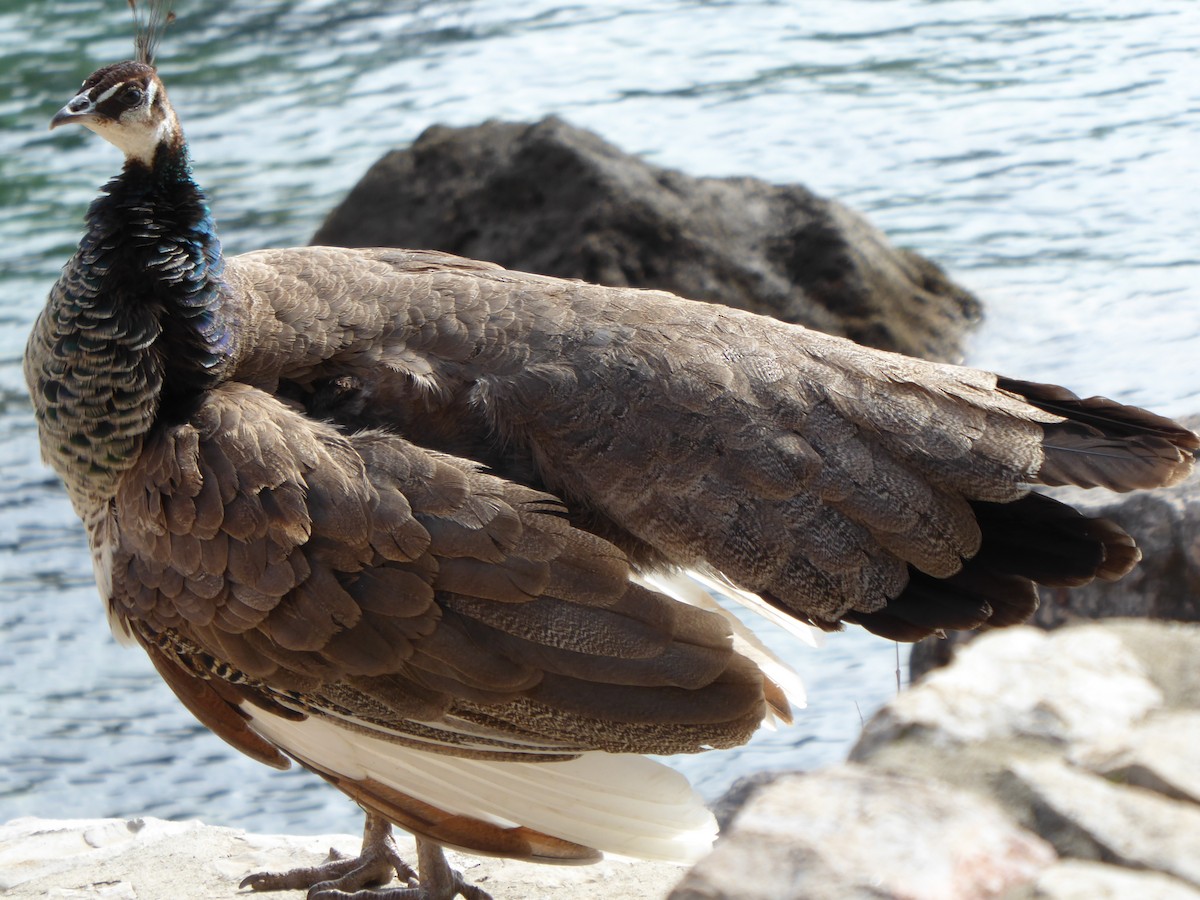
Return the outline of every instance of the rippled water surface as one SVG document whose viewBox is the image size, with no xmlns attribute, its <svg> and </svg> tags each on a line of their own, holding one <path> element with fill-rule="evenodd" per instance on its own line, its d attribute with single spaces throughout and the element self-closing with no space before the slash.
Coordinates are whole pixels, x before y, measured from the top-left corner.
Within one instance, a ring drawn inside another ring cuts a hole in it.
<svg viewBox="0 0 1200 900">
<path fill-rule="evenodd" d="M 933 257 L 986 300 L 989 319 L 970 347 L 970 362 L 1182 414 L 1200 410 L 1200 317 L 1198 313 L 1200 138 L 1200 4 L 1153 0 L 1138 3 L 1013 0 L 846 0 L 835 2 L 546 2 L 312 0 L 242 3 L 180 1 L 180 19 L 164 46 L 160 66 L 191 141 L 198 178 L 210 194 L 228 252 L 306 242 L 327 211 L 375 158 L 434 123 L 469 124 L 491 117 L 528 120 L 554 112 L 656 162 L 697 174 L 750 174 L 778 182 L 798 181 L 859 208 L 900 242 Z M 46 122 L 94 67 L 130 55 L 128 18 L 122 2 L 0 2 L 0 453 L 0 821 L 22 814 L 73 816 L 153 814 L 282 831 L 358 830 L 353 807 L 303 773 L 278 774 L 237 755 L 189 719 L 138 652 L 116 648 L 102 619 L 81 531 L 61 490 L 40 464 L 19 362 L 26 334 L 56 273 L 73 249 L 87 202 L 120 164 L 116 151 L 89 135 L 46 132 Z M 683 765 L 709 795 L 754 769 L 821 765 L 844 754 L 861 721 L 894 690 L 895 646 L 860 633 L 834 636 L 820 652 L 781 642 L 809 683 L 811 706 L 794 729 L 767 735 L 742 751 L 687 760 Z"/>
</svg>

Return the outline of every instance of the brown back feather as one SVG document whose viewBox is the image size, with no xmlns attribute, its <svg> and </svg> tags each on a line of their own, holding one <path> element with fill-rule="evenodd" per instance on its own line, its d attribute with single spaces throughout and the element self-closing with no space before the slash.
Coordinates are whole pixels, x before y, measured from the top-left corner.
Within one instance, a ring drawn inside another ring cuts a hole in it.
<svg viewBox="0 0 1200 900">
<path fill-rule="evenodd" d="M 708 565 L 800 618 L 834 629 L 843 619 L 910 640 L 939 628 L 1016 620 L 1036 604 L 1032 583 L 1062 584 L 1122 573 L 1137 558 L 1120 530 L 1063 517 L 1050 503 L 1019 502 L 1032 485 L 1070 482 L 1122 490 L 1178 481 L 1193 465 L 1197 437 L 1166 419 L 1101 399 L 1080 400 L 1063 390 L 875 351 L 794 326 L 661 294 L 599 287 L 517 273 L 433 253 L 316 249 L 251 255 L 259 278 L 252 290 L 263 309 L 281 302 L 276 280 L 286 271 L 290 298 L 298 281 L 349 300 L 359 277 L 372 289 L 355 318 L 360 330 L 339 338 L 351 349 L 373 334 L 370 366 L 338 356 L 326 334 L 305 345 L 324 345 L 325 359 L 301 364 L 256 352 L 241 363 L 248 376 L 282 378 L 309 411 L 347 426 L 396 428 L 423 445 L 478 459 L 504 477 L 560 496 L 574 524 L 614 542 L 639 565 Z M 532 569 L 490 589 L 529 593 L 540 589 Z M 1047 561 L 1025 533 L 1062 539 L 1064 550 Z M 483 589 L 472 562 L 453 573 L 473 590 Z M 943 582 L 923 609 L 931 578 Z M 345 284 L 331 289 L 332 262 Z"/>
</svg>

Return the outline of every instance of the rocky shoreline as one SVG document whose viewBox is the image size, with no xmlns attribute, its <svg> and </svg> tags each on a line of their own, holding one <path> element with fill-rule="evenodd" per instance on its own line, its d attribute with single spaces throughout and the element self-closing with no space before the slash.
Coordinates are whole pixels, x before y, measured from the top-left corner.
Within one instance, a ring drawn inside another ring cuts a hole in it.
<svg viewBox="0 0 1200 900">
<path fill-rule="evenodd" d="M 1200 625 L 1114 620 L 1045 632 L 1026 627 L 993 632 L 965 647 L 954 662 L 896 697 L 869 721 L 847 764 L 811 772 L 779 775 L 740 791 L 741 808 L 720 813 L 730 824 L 712 854 L 686 873 L 676 866 L 608 860 L 597 866 L 565 868 L 453 855 L 452 862 L 500 900 L 627 898 L 683 900 L 888 897 L 939 900 L 1127 897 L 1200 900 L 1200 667 Z M 20 819 L 0 827 L 0 892 L 4 897 L 214 900 L 236 896 L 239 879 L 250 872 L 320 862 L 331 846 L 355 852 L 359 838 L 348 835 L 317 837 L 262 836 L 193 822 Z"/>
<path fill-rule="evenodd" d="M 712 854 L 689 873 L 670 900 L 881 897 L 962 900 L 966 898 L 1200 898 L 1200 668 L 1200 625 L 1112 619 L 1048 632 L 1026 627 L 990 632 L 963 648 L 955 661 L 890 701 L 868 722 L 846 765 L 810 773 L 780 776 L 753 792 Z"/>
</svg>

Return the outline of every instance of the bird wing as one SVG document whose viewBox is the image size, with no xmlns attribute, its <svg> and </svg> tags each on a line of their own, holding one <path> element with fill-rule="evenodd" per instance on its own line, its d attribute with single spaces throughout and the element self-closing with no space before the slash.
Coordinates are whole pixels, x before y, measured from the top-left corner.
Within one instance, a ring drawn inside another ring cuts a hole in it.
<svg viewBox="0 0 1200 900">
<path fill-rule="evenodd" d="M 238 378 L 289 388 L 311 413 L 354 427 L 393 427 L 419 443 L 478 460 L 511 480 L 560 495 L 574 522 L 615 542 L 637 562 L 715 570 L 788 613 L 827 628 L 852 620 L 888 636 L 912 640 L 933 630 L 1020 621 L 1037 603 L 1033 583 L 1070 584 L 1123 574 L 1139 557 L 1128 535 L 1028 491 L 1030 483 L 1075 483 L 1124 490 L 1174 482 L 1189 472 L 1197 437 L 1164 419 L 1107 401 L 1081 400 L 1060 389 L 1000 379 L 991 373 L 909 359 L 750 314 L 654 292 L 609 288 L 525 274 L 429 251 L 310 249 L 248 253 L 230 264 L 256 348 L 239 362 Z"/>
<path fill-rule="evenodd" d="M 630 848 L 616 839 L 629 822 L 564 831 L 554 816 L 590 780 L 615 774 L 589 751 L 617 754 L 641 786 L 648 776 L 628 754 L 686 752 L 744 742 L 765 716 L 763 676 L 751 661 L 733 651 L 728 625 L 720 616 L 680 604 L 630 581 L 629 564 L 614 546 L 569 524 L 555 498 L 482 472 L 475 464 L 429 451 L 382 431 L 344 435 L 254 387 L 229 383 L 208 393 L 185 421 L 158 429 L 122 482 L 114 509 L 120 532 L 113 561 L 113 604 L 182 700 L 218 734 L 262 760 L 277 763 L 276 746 L 402 824 L 454 846 L 508 854 L 512 828 L 526 827 L 582 847 Z M 667 807 L 679 806 L 682 790 L 708 826 L 694 796 L 660 772 Z M 543 843 L 531 855 L 552 857 L 584 852 Z M 431 826 L 427 807 L 443 810 L 451 825 Z M 468 776 L 496 791 L 463 792 Z M 596 816 L 622 819 L 616 799 Z M 531 799 L 514 807 L 511 798 L 523 784 Z M 654 832 L 667 851 L 683 839 Z"/>
</svg>

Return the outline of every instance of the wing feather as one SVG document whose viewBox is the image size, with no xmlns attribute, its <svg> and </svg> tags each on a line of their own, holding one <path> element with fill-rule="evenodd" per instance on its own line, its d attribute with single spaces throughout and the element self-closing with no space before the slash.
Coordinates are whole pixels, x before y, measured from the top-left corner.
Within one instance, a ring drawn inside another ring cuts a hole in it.
<svg viewBox="0 0 1200 900">
<path fill-rule="evenodd" d="M 397 436 L 376 432 L 345 435 L 252 387 L 231 384 L 209 392 L 190 420 L 160 432 L 129 475 L 117 500 L 120 542 L 116 555 L 114 601 L 171 676 L 172 687 L 216 733 L 263 758 L 267 753 L 237 722 L 248 714 L 258 735 L 326 775 L 370 780 L 401 796 L 437 805 L 447 790 L 422 795 L 422 782 L 437 766 L 409 761 L 447 753 L 459 760 L 479 760 L 479 778 L 522 786 L 538 783 L 535 774 L 500 777 L 515 760 L 562 761 L 596 749 L 624 753 L 692 751 L 744 742 L 764 715 L 764 681 L 757 667 L 732 649 L 729 626 L 718 616 L 680 604 L 632 582 L 628 565 L 617 548 L 568 524 L 555 498 L 482 472 L 471 463 L 421 449 Z M 376 748 L 369 773 L 330 764 L 331 745 Z M 525 803 L 512 806 L 513 822 L 573 843 L 554 817 L 526 820 Z M 177 512 L 205 497 L 205 519 Z M 500 810 L 516 796 L 515 787 L 496 801 Z M 233 483 L 213 486 L 205 480 L 222 476 Z M 629 762 L 628 776 L 647 770 Z"/>
<path fill-rule="evenodd" d="M 332 289 L 329 272 L 337 272 L 336 304 L 355 308 L 354 326 L 325 331 L 298 356 L 255 353 L 243 360 L 246 377 L 289 380 L 309 412 L 353 426 L 395 428 L 426 446 L 481 461 L 511 480 L 560 494 L 573 522 L 612 541 L 643 567 L 708 568 L 803 620 L 831 629 L 846 619 L 906 640 L 954 623 L 984 624 L 1002 606 L 1008 618 L 1032 611 L 1032 583 L 1058 583 L 1090 565 L 1106 578 L 1132 564 L 1126 537 L 1078 522 L 1057 572 L 1002 551 L 1017 530 L 1045 531 L 1040 516 L 1063 522 L 1046 504 L 1018 504 L 1019 522 L 989 514 L 985 504 L 1014 504 L 1038 484 L 1075 483 L 1123 490 L 1176 482 L 1191 470 L 1199 439 L 1170 421 L 1099 398 L 1081 400 L 1063 389 L 1005 379 L 981 371 L 910 359 L 746 313 L 649 292 L 601 287 L 501 270 L 441 254 L 408 251 L 313 249 L 255 253 L 233 262 L 260 311 L 280 301 L 279 271 L 315 295 Z M 945 581 L 937 604 L 911 618 L 931 578 Z M 255 324 L 264 333 L 285 327 L 266 311 Z M 510 579 L 504 587 L 518 595 L 536 583 Z M 361 301 L 354 300 L 355 284 L 371 284 Z"/>
</svg>

